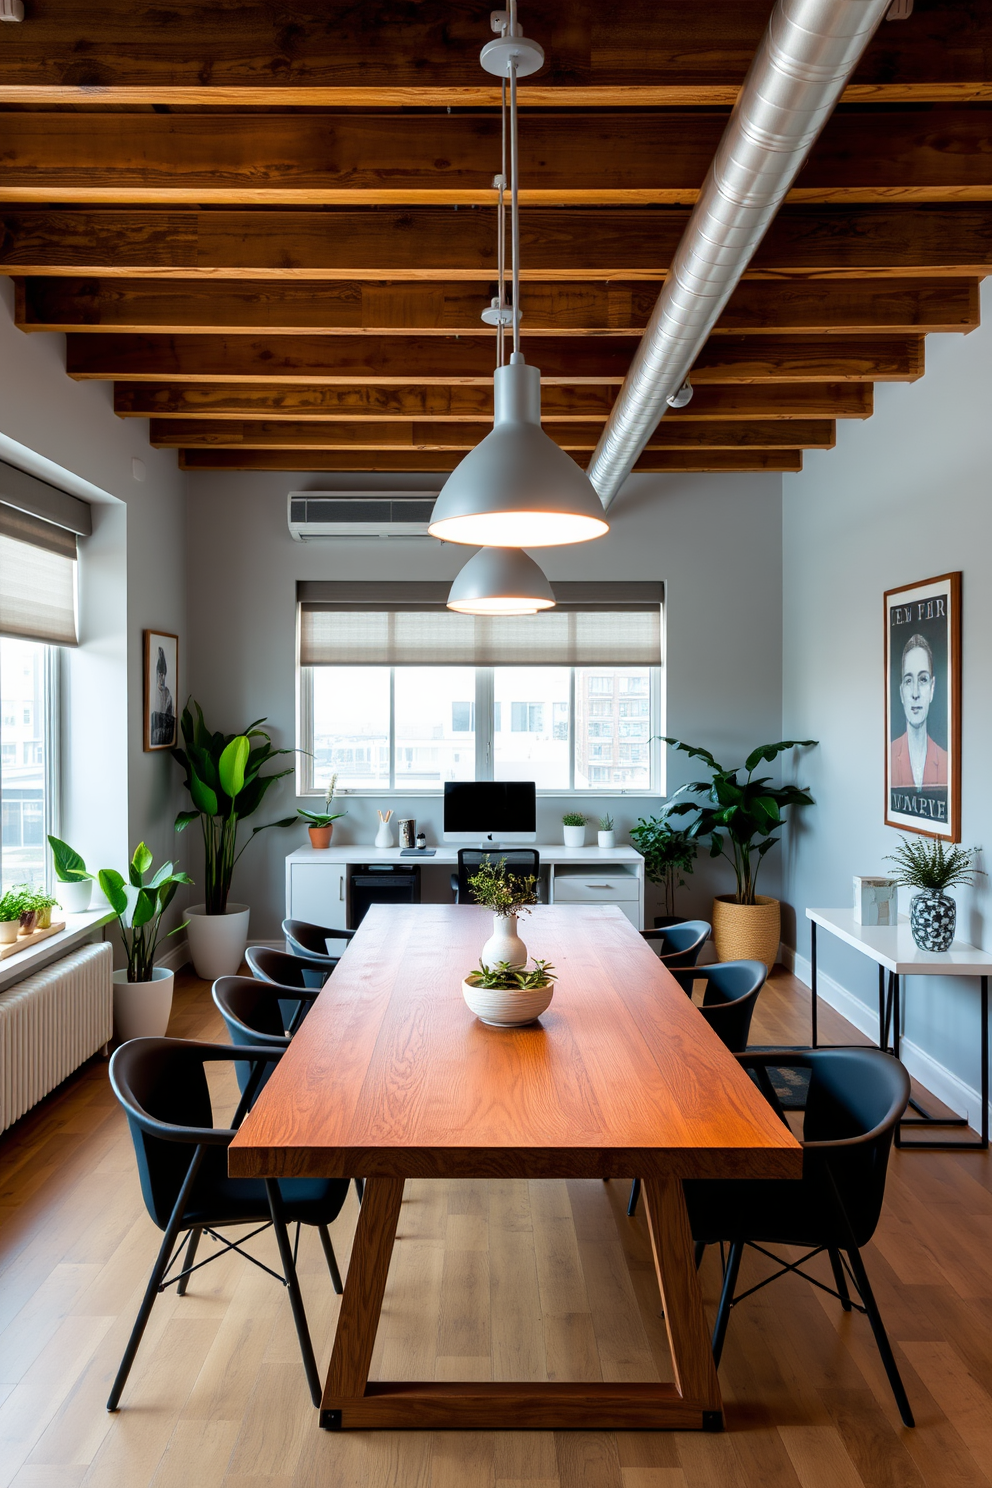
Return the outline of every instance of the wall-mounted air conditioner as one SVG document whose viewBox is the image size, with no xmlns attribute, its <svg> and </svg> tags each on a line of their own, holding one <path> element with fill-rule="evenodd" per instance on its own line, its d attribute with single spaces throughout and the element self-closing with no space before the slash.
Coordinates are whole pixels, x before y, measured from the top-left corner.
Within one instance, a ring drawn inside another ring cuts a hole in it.
<svg viewBox="0 0 992 1488">
<path fill-rule="evenodd" d="M 288 498 L 288 522 L 290 534 L 294 540 L 302 542 L 336 538 L 368 538 L 425 537 L 438 492 L 388 492 L 290 492 Z"/>
</svg>

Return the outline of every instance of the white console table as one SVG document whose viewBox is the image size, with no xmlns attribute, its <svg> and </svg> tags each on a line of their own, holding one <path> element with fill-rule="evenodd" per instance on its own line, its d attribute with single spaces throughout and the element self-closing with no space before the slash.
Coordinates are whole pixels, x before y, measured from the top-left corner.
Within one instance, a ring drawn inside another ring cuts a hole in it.
<svg viewBox="0 0 992 1488">
<path fill-rule="evenodd" d="M 981 1135 L 979 1141 L 961 1140 L 904 1142 L 897 1128 L 895 1145 L 948 1149 L 989 1148 L 988 1102 L 989 1098 L 988 981 L 992 970 L 992 953 L 956 939 L 947 952 L 928 952 L 920 950 L 913 939 L 908 917 L 902 914 L 894 926 L 869 926 L 857 924 L 853 909 L 806 909 L 811 925 L 812 1046 L 817 1047 L 817 928 L 823 929 L 878 964 L 879 1029 L 878 1046 L 899 1057 L 901 1033 L 901 979 L 909 975 L 976 977 L 980 982 Z M 932 1117 L 912 1097 L 909 1104 L 918 1115 L 902 1118 L 901 1127 L 967 1126 L 966 1117 L 944 1118 Z M 889 1045 L 889 1026 L 893 1039 Z"/>
<path fill-rule="evenodd" d="M 451 902 L 446 882 L 458 860 L 458 847 L 447 844 L 437 846 L 433 856 L 418 853 L 402 856 L 399 848 L 379 848 L 350 843 L 332 844 L 327 850 L 303 846 L 286 857 L 286 915 L 337 929 L 350 928 L 349 882 L 352 869 L 377 865 L 444 870 L 444 881 L 434 886 L 442 893 L 439 902 Z M 542 877 L 547 872 L 548 903 L 615 903 L 639 930 L 644 925 L 644 858 L 632 847 L 599 848 L 595 847 L 569 848 L 559 845 L 534 844 L 540 856 Z"/>
</svg>

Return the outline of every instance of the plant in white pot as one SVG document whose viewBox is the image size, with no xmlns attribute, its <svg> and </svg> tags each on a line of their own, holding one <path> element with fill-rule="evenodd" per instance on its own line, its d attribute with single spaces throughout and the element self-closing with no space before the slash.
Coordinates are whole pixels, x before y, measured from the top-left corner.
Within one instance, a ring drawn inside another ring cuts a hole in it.
<svg viewBox="0 0 992 1488">
<path fill-rule="evenodd" d="M 562 816 L 564 846 L 569 847 L 584 847 L 587 818 L 584 814 L 576 812 L 567 812 Z"/>
<path fill-rule="evenodd" d="M 49 834 L 48 842 L 52 852 L 54 872 L 58 885 L 58 902 L 66 914 L 84 913 L 89 907 L 92 889 L 93 876 L 88 873 L 83 858 L 65 842 Z"/>
<path fill-rule="evenodd" d="M 469 1008 L 485 1024 L 496 1027 L 514 1027 L 533 1022 L 551 1004 L 556 976 L 551 963 L 535 959 L 531 968 L 510 965 L 504 961 L 492 967 L 483 963 L 462 981 L 463 996 Z"/>
<path fill-rule="evenodd" d="M 971 885 L 982 871 L 973 865 L 978 848 L 965 849 L 950 844 L 946 846 L 940 839 L 922 839 L 911 841 L 903 836 L 892 854 L 884 858 L 895 865 L 893 876 L 898 884 L 919 890 L 910 901 L 910 924 L 914 942 L 923 951 L 946 952 L 954 940 L 956 924 L 956 903 L 945 891 L 954 885 Z"/>
<path fill-rule="evenodd" d="M 123 1042 L 136 1037 L 164 1036 L 167 1030 L 173 995 L 174 971 L 154 965 L 157 948 L 162 937 L 161 921 L 180 884 L 189 884 L 193 881 L 183 872 L 176 872 L 172 862 L 165 862 L 146 883 L 153 866 L 153 854 L 143 842 L 137 846 L 128 867 L 128 881 L 115 869 L 101 869 L 95 877 L 117 917 L 128 966 L 114 973 L 114 1036 Z M 187 927 L 183 924 L 166 933 L 170 936 Z"/>
<path fill-rule="evenodd" d="M 506 860 L 502 858 L 495 863 L 490 859 L 484 860 L 475 874 L 468 879 L 468 884 L 476 902 L 492 911 L 494 916 L 494 932 L 482 949 L 480 960 L 491 967 L 503 963 L 516 967 L 525 966 L 528 956 L 527 948 L 517 933 L 519 915 L 529 912 L 537 900 L 535 876 L 520 876 L 506 872 Z"/>
<path fill-rule="evenodd" d="M 606 814 L 599 818 L 597 838 L 597 843 L 600 848 L 611 849 L 615 847 L 615 823 L 612 815 Z"/>
<path fill-rule="evenodd" d="M 9 889 L 0 899 L 0 944 L 11 944 L 16 942 L 20 927 L 20 921 L 24 908 L 24 897 L 20 889 Z"/>
<path fill-rule="evenodd" d="M 763 961 L 770 971 L 775 963 L 781 936 L 781 907 L 778 900 L 756 894 L 756 876 L 765 856 L 779 839 L 773 834 L 784 825 L 783 811 L 786 807 L 815 804 L 807 789 L 793 784 L 776 785 L 770 776 L 755 777 L 754 772 L 762 762 L 772 763 L 780 754 L 798 747 L 813 747 L 817 740 L 787 740 L 753 749 L 742 766 L 725 768 L 707 750 L 665 737 L 666 743 L 704 762 L 711 772 L 710 779 L 686 784 L 674 797 L 665 815 L 698 814 L 689 829 L 693 837 L 709 841 L 710 857 L 724 856 L 734 868 L 737 886 L 735 894 L 715 896 L 711 912 L 714 942 L 718 960 L 753 959 Z"/>
<path fill-rule="evenodd" d="M 178 813 L 175 825 L 180 832 L 197 819 L 201 824 L 204 846 L 204 902 L 187 908 L 190 952 L 197 975 L 209 980 L 238 972 L 247 942 L 249 906 L 228 901 L 235 864 L 248 843 L 236 847 L 240 822 L 257 811 L 271 785 L 292 772 L 292 767 L 266 775 L 260 772 L 269 761 L 292 751 L 274 748 L 269 734 L 260 727 L 266 720 L 260 718 L 239 734 L 227 735 L 207 730 L 199 704 L 186 705 L 180 721 L 185 747 L 171 752 L 187 773 L 184 783 L 192 799 L 194 809 Z M 295 815 L 254 827 L 248 842 L 267 827 L 291 827 L 299 819 Z"/>
</svg>

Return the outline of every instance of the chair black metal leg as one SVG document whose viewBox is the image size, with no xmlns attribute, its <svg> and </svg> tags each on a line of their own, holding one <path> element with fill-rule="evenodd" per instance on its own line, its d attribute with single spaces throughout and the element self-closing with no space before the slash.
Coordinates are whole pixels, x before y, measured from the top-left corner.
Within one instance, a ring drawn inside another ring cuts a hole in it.
<svg viewBox="0 0 992 1488">
<path fill-rule="evenodd" d="M 364 1180 L 360 1178 L 354 1178 L 354 1184 L 359 1203 L 360 1205 L 364 1196 Z"/>
<path fill-rule="evenodd" d="M 336 1294 L 341 1295 L 343 1291 L 343 1286 L 330 1235 L 326 1225 L 318 1225 L 318 1229 L 326 1261 L 334 1290 Z"/>
<path fill-rule="evenodd" d="M 273 1226 L 277 1241 L 286 1285 L 288 1290 L 305 1371 L 314 1407 L 319 1406 L 322 1392 L 303 1301 L 283 1213 L 281 1197 L 277 1182 L 266 1178 L 265 1184 Z"/>
<path fill-rule="evenodd" d="M 186 1203 L 204 1156 L 205 1147 L 197 1146 L 171 1216 L 136 1319 L 107 1403 L 108 1412 L 116 1411 L 139 1345 L 148 1322 L 155 1299 L 170 1262 L 182 1224 Z"/>
<path fill-rule="evenodd" d="M 641 1189 L 641 1179 L 635 1178 L 632 1182 L 628 1203 L 627 1211 L 628 1217 L 633 1217 L 636 1211 Z"/>
<path fill-rule="evenodd" d="M 188 1271 L 193 1265 L 202 1231 L 199 1227 L 194 1227 L 190 1232 L 185 1254 L 182 1261 L 181 1270 Z M 182 1275 L 177 1284 L 177 1295 L 184 1296 L 187 1288 L 188 1276 Z"/>
<path fill-rule="evenodd" d="M 830 1248 L 828 1252 L 836 1288 L 841 1297 L 842 1307 L 845 1312 L 850 1312 L 852 1308 L 846 1277 L 841 1259 L 840 1252 L 834 1248 Z"/>
<path fill-rule="evenodd" d="M 915 1427 L 915 1421 L 895 1359 L 877 1306 L 858 1247 L 852 1245 L 848 1250 L 848 1256 L 855 1281 L 867 1314 L 875 1339 L 903 1424 L 908 1427 Z"/>
<path fill-rule="evenodd" d="M 731 1243 L 718 1310 L 712 1337 L 712 1348 L 715 1365 L 719 1367 L 738 1275 L 744 1247 L 744 1241 L 735 1241 Z"/>
</svg>

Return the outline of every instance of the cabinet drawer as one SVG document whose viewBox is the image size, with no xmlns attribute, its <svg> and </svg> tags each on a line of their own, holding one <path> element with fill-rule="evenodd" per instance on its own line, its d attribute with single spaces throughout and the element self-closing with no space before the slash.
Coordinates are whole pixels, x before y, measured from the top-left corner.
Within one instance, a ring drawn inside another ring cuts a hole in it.
<svg viewBox="0 0 992 1488">
<path fill-rule="evenodd" d="M 638 899 L 638 881 L 633 875 L 622 873 L 613 874 L 593 873 L 578 875 L 556 875 L 554 879 L 554 901 L 559 902 L 613 903 L 623 901 L 634 901 Z"/>
</svg>

